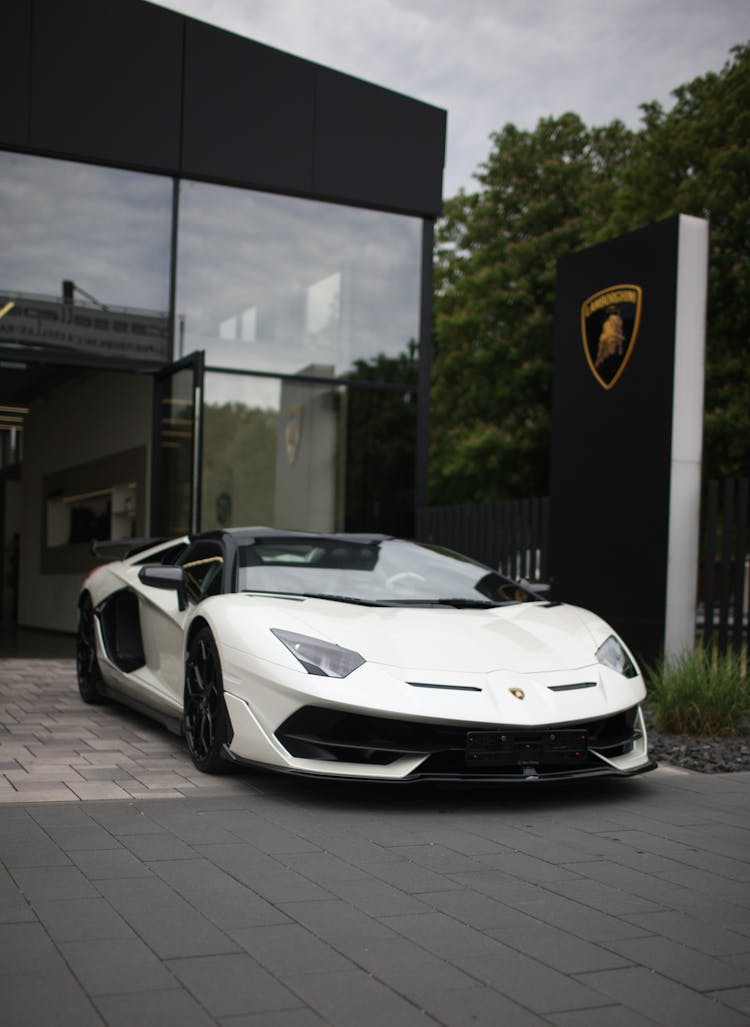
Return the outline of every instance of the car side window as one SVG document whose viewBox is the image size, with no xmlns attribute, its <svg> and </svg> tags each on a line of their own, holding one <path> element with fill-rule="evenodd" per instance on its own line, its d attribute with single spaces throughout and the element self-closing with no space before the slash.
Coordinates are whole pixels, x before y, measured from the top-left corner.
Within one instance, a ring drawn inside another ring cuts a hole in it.
<svg viewBox="0 0 750 1027">
<path fill-rule="evenodd" d="M 204 541 L 195 544 L 186 551 L 180 563 L 184 571 L 187 597 L 190 602 L 197 603 L 208 596 L 220 594 L 221 590 L 223 566 L 224 562 L 221 548 L 218 543 L 210 541 Z"/>
</svg>

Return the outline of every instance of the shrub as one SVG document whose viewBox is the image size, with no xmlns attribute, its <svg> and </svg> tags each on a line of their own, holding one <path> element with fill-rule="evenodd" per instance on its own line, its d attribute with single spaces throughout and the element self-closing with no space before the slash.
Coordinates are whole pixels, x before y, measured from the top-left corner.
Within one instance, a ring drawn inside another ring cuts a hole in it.
<svg viewBox="0 0 750 1027">
<path fill-rule="evenodd" d="M 748 725 L 747 720 L 750 709 L 750 678 L 746 675 L 742 654 L 730 652 L 720 654 L 699 646 L 695 650 L 661 659 L 658 665 L 648 671 L 649 692 L 647 702 L 652 714 L 654 726 L 659 732 L 703 736 L 731 736 L 745 733 Z"/>
</svg>

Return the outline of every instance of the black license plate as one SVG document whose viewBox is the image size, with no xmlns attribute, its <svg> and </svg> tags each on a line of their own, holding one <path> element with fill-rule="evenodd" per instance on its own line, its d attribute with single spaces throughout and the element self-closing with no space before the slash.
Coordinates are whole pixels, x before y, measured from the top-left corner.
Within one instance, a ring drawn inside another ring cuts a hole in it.
<svg viewBox="0 0 750 1027">
<path fill-rule="evenodd" d="M 467 732 L 465 758 L 467 765 L 491 767 L 514 766 L 536 766 L 560 763 L 581 762 L 586 758 L 588 739 L 587 732 L 580 730 L 544 730 L 539 731 L 529 730 L 484 730 Z"/>
</svg>

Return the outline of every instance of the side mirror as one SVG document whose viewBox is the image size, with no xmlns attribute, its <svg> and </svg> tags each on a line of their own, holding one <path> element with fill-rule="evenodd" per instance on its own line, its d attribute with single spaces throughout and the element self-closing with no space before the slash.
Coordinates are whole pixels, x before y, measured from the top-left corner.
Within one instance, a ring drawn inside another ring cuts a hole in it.
<svg viewBox="0 0 750 1027">
<path fill-rule="evenodd" d="M 141 582 L 145 585 L 159 589 L 177 591 L 178 607 L 180 611 L 184 611 L 187 605 L 184 573 L 182 567 L 152 564 L 146 564 L 140 568 L 138 575 Z"/>
</svg>

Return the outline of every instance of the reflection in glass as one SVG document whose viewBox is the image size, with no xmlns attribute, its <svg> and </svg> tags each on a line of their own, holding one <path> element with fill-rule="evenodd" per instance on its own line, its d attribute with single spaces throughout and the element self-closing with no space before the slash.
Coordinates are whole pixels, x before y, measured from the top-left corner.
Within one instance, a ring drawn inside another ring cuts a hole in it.
<svg viewBox="0 0 750 1027">
<path fill-rule="evenodd" d="M 421 219 L 194 182 L 181 183 L 177 281 L 178 351 L 205 350 L 207 364 L 279 373 L 297 373 L 309 365 L 331 367 L 335 376 L 347 373 L 357 360 L 404 354 L 410 342 L 419 338 L 419 306 L 421 275 Z"/>
<path fill-rule="evenodd" d="M 169 304 L 172 181 L 163 177 L 0 151 L 0 309 L 12 304 L 0 320 L 0 342 L 41 345 L 105 356 L 131 356 L 140 360 L 168 360 L 170 353 L 167 312 Z"/>
<path fill-rule="evenodd" d="M 275 445 L 278 404 L 278 381 L 238 379 L 207 373 L 205 379 L 203 422 L 203 450 L 201 526 L 203 530 L 249 524 L 272 524 L 274 511 Z"/>
<path fill-rule="evenodd" d="M 408 353 L 398 358 L 379 357 L 369 361 L 358 361 L 350 380 L 359 382 L 404 383 L 404 387 L 391 391 L 374 388 L 348 388 L 346 428 L 347 443 L 345 531 L 369 531 L 411 537 L 414 531 L 417 366 L 414 347 Z"/>
<path fill-rule="evenodd" d="M 328 384 L 206 373 L 203 424 L 202 529 L 225 527 L 255 525 L 282 526 L 289 529 L 327 531 L 336 530 L 340 523 L 338 470 L 341 458 L 340 417 L 340 390 Z"/>
<path fill-rule="evenodd" d="M 173 537 L 193 530 L 193 473 L 195 426 L 195 376 L 193 367 L 182 367 L 157 379 L 155 405 L 157 419 L 154 486 L 152 519 L 154 534 Z"/>
<path fill-rule="evenodd" d="M 538 597 L 515 582 L 470 559 L 440 548 L 396 539 L 348 539 L 271 537 L 240 546 L 238 590 L 242 591 L 330 597 L 338 601 L 390 606 L 438 604 L 458 608 L 483 608 L 535 601 Z M 284 633 L 274 632 L 280 639 Z"/>
<path fill-rule="evenodd" d="M 414 529 L 414 456 L 416 421 L 416 402 L 413 388 L 372 388 L 209 372 L 205 376 L 205 401 L 203 419 L 202 529 L 258 525 L 299 530 L 324 531 L 373 531 L 410 536 Z M 360 383 L 416 380 L 414 361 L 381 359 L 359 362 L 355 376 Z M 323 367 L 320 375 L 330 377 L 330 369 Z"/>
<path fill-rule="evenodd" d="M 164 311 L 168 308 L 172 180 L 163 177 L 0 151 L 0 239 L 0 289 L 60 296 L 63 280 L 73 280 L 105 304 Z"/>
</svg>

